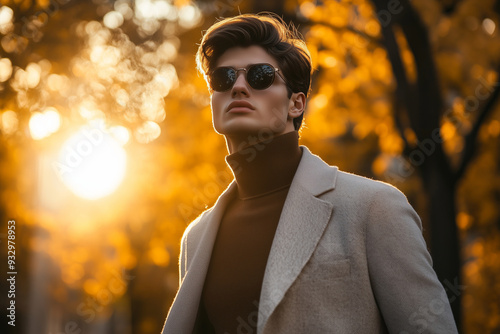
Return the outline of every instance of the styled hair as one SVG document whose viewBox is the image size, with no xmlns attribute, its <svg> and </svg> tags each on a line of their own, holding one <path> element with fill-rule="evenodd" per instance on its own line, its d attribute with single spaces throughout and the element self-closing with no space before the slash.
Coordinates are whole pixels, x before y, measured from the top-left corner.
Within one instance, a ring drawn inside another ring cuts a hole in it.
<svg viewBox="0 0 500 334">
<path fill-rule="evenodd" d="M 293 93 L 303 92 L 307 98 L 310 92 L 312 69 L 311 57 L 303 38 L 292 24 L 288 25 L 278 16 L 268 12 L 259 14 L 244 14 L 222 20 L 212 25 L 204 35 L 196 55 L 197 68 L 204 76 L 208 84 L 208 74 L 214 69 L 219 58 L 224 52 L 233 47 L 246 47 L 255 45 L 261 47 L 278 62 L 281 71 L 285 78 L 289 99 Z M 293 120 L 295 130 L 299 130 L 303 119 L 303 114 Z"/>
</svg>

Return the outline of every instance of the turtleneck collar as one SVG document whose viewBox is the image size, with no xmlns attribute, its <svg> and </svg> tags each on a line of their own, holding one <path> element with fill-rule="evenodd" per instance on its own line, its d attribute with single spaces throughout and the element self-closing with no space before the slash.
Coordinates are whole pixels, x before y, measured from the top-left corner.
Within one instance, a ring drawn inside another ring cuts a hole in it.
<svg viewBox="0 0 500 334">
<path fill-rule="evenodd" d="M 294 176 L 302 155 L 302 152 L 298 144 L 298 131 L 292 131 L 255 144 L 232 154 L 226 156 L 226 161 L 232 170 L 235 177 L 238 188 L 239 198 L 244 200 L 262 196 L 289 187 Z"/>
</svg>

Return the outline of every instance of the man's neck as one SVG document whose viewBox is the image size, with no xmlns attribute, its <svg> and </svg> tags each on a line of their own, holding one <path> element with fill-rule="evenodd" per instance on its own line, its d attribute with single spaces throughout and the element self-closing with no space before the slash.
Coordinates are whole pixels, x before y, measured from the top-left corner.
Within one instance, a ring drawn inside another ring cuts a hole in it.
<svg viewBox="0 0 500 334">
<path fill-rule="evenodd" d="M 268 139 L 247 147 L 227 156 L 226 161 L 232 170 L 235 177 L 240 198 L 251 198 L 284 188 L 290 185 L 301 158 L 302 152 L 298 143 L 298 133 L 295 131 Z"/>
</svg>

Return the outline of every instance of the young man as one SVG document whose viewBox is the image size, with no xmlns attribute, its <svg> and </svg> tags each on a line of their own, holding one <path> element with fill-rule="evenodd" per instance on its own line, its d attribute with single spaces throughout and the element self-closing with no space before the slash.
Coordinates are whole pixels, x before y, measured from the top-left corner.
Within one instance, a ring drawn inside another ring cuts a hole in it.
<svg viewBox="0 0 500 334">
<path fill-rule="evenodd" d="M 304 42 L 278 18 L 262 15 L 241 15 L 215 23 L 205 34 L 197 54 L 197 62 L 210 87 L 214 129 L 225 137 L 230 154 L 225 158 L 236 177 L 213 206 L 189 225 L 181 241 L 180 268 L 180 286 L 163 329 L 164 334 L 212 333 L 223 334 L 255 333 L 264 334 L 297 333 L 311 334 L 334 333 L 457 333 L 446 293 L 436 276 L 421 230 L 421 222 L 403 194 L 390 185 L 339 171 L 336 167 L 329 166 L 305 147 L 298 145 L 298 134 L 310 87 L 311 60 Z"/>
</svg>

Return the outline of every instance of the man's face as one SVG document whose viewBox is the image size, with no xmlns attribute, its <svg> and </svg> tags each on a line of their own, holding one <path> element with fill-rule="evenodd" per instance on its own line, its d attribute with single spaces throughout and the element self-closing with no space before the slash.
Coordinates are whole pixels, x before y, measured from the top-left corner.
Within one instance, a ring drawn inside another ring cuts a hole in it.
<svg viewBox="0 0 500 334">
<path fill-rule="evenodd" d="M 212 117 L 215 130 L 220 134 L 226 135 L 226 139 L 237 138 L 241 141 L 246 136 L 254 136 L 263 131 L 277 135 L 293 131 L 293 120 L 288 114 L 294 103 L 288 98 L 286 85 L 282 78 L 276 73 L 273 85 L 263 90 L 258 90 L 251 87 L 246 80 L 246 71 L 238 71 L 237 80 L 232 88 L 223 92 L 214 91 L 211 96 Z M 251 46 L 249 47 L 236 47 L 228 49 L 217 61 L 216 66 L 228 66 L 236 68 L 245 68 L 252 64 L 267 63 L 279 68 L 277 61 L 260 46 Z"/>
</svg>

